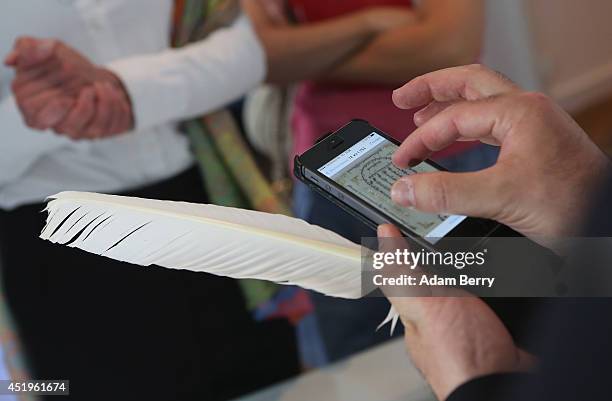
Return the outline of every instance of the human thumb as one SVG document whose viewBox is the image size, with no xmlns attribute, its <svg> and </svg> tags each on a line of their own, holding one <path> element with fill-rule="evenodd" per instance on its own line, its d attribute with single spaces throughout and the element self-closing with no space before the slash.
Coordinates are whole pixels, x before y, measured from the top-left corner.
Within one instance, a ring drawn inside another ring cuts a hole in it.
<svg viewBox="0 0 612 401">
<path fill-rule="evenodd" d="M 495 181 L 490 175 L 490 170 L 483 170 L 478 172 L 464 173 L 436 172 L 415 174 L 403 177 L 392 186 L 391 197 L 396 204 L 406 207 L 413 207 L 421 212 L 465 215 L 473 217 L 492 218 L 500 212 L 503 205 L 499 198 L 500 192 L 494 187 Z"/>
</svg>

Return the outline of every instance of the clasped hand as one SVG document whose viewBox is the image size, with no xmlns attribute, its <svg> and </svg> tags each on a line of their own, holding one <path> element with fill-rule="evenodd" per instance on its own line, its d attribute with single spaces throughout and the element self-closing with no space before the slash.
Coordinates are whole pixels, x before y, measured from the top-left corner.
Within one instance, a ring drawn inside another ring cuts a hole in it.
<svg viewBox="0 0 612 401">
<path fill-rule="evenodd" d="M 95 65 L 80 53 L 57 40 L 22 37 L 16 40 L 13 50 L 5 59 L 5 64 L 15 70 L 15 76 L 11 88 L 25 123 L 31 128 L 39 130 L 52 130 L 58 134 L 67 136 L 73 139 L 93 139 L 107 137 L 130 131 L 134 125 L 132 106 L 126 90 L 118 77 L 109 70 Z"/>
</svg>

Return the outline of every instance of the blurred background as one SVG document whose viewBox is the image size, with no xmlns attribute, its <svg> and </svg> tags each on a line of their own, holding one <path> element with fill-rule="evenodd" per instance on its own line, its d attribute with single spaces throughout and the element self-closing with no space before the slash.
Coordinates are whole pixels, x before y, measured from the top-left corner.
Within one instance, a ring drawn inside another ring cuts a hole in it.
<svg viewBox="0 0 612 401">
<path fill-rule="evenodd" d="M 485 64 L 502 72 L 524 87 L 545 92 L 563 105 L 581 124 L 597 143 L 610 153 L 612 149 L 612 44 L 608 38 L 612 37 L 612 25 L 608 23 L 612 12 L 612 3 L 605 0 L 590 0 L 579 2 L 568 0 L 489 0 L 487 4 L 487 25 L 485 49 L 483 60 Z"/>
</svg>

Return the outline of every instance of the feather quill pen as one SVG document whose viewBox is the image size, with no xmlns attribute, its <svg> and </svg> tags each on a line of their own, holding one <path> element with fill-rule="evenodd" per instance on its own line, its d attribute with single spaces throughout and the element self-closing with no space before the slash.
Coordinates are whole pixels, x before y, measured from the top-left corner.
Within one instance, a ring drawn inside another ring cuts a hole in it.
<svg viewBox="0 0 612 401">
<path fill-rule="evenodd" d="M 247 278 L 272 281 L 281 284 L 296 285 L 336 297 L 353 299 L 362 297 L 361 278 L 361 250 L 359 246 L 330 231 L 287 216 L 218 206 L 154 200 L 79 192 L 63 192 L 49 198 L 47 222 L 40 235 L 42 239 L 114 259 L 142 266 L 158 265 L 162 267 L 195 271 L 236 278 Z M 394 328 L 398 315 L 392 311 L 383 324 L 391 321 Z"/>
</svg>

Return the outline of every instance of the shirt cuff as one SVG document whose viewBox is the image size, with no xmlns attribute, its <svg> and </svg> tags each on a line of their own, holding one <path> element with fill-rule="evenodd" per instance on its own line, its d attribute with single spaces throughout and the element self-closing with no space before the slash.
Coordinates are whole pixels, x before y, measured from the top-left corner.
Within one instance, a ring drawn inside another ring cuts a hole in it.
<svg viewBox="0 0 612 401">
<path fill-rule="evenodd" d="M 193 117 L 213 111 L 242 96 L 263 81 L 266 71 L 266 59 L 264 50 L 249 20 L 242 15 L 232 26 L 216 31 L 207 38 L 180 49 L 168 49 L 156 54 L 141 55 L 113 61 L 106 67 L 116 74 L 123 83 L 131 99 L 136 129 L 140 130 L 171 122 Z"/>
<path fill-rule="evenodd" d="M 168 122 L 181 115 L 186 108 L 187 100 L 186 86 L 182 83 L 179 71 L 173 71 L 171 50 L 153 55 L 136 56 L 111 62 L 106 67 L 118 76 L 126 89 L 131 100 L 133 116 L 136 130 L 147 129 Z"/>
<path fill-rule="evenodd" d="M 526 373 L 499 373 L 476 378 L 462 385 L 456 389 L 447 397 L 446 401 L 480 401 L 503 400 L 514 399 L 509 396 L 524 386 L 533 383 L 534 376 Z"/>
</svg>

